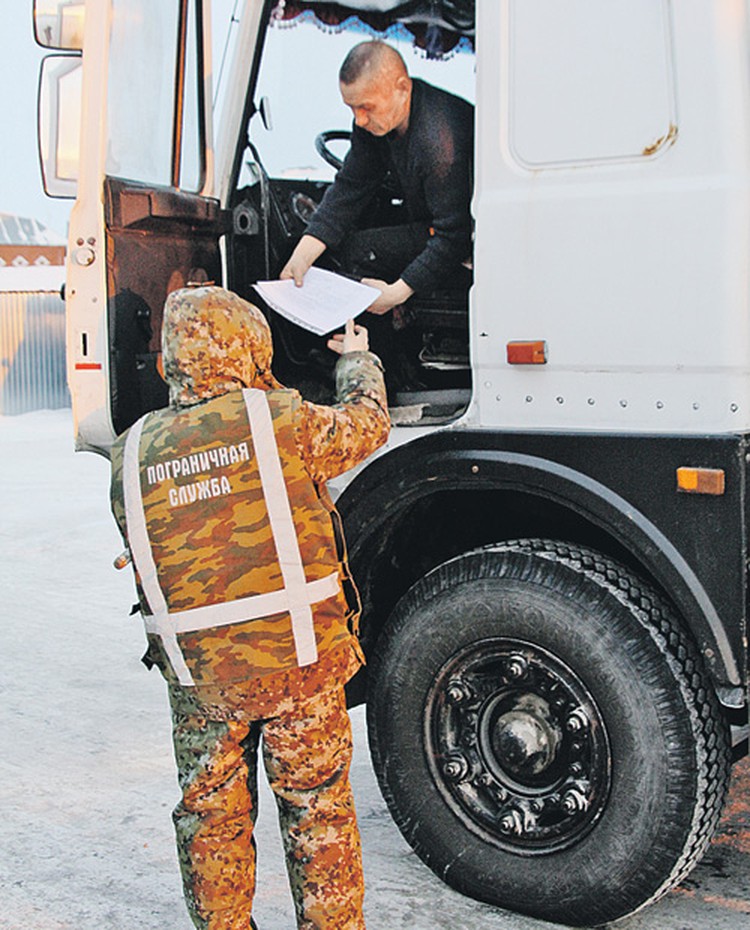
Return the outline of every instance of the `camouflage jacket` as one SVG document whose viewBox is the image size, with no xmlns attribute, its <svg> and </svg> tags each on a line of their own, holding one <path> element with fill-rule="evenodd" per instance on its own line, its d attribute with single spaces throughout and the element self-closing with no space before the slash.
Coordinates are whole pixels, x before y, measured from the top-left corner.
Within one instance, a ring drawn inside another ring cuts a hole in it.
<svg viewBox="0 0 750 930">
<path fill-rule="evenodd" d="M 136 558 L 136 579 L 149 642 L 149 654 L 169 681 L 212 687 L 257 680 L 259 691 L 270 696 L 318 689 L 317 678 L 333 675 L 348 678 L 362 661 L 355 637 L 358 607 L 349 576 L 336 512 L 323 483 L 362 461 L 386 440 L 389 426 L 382 375 L 373 355 L 357 352 L 342 357 L 336 366 L 338 405 L 327 407 L 304 402 L 296 391 L 272 389 L 266 392 L 234 390 L 199 403 L 150 413 L 117 441 L 113 449 L 112 509 L 126 541 L 134 552 L 136 535 L 130 504 L 126 514 L 123 459 L 129 439 L 140 433 L 135 446 L 146 537 L 168 616 L 160 619 L 142 562 Z M 262 595 L 278 595 L 288 588 L 269 511 L 284 493 L 264 496 L 259 471 L 261 444 L 246 401 L 253 396 L 267 405 L 304 570 L 303 586 L 314 592 L 298 613 L 262 599 Z M 189 619 L 207 607 L 222 616 L 215 623 L 203 613 L 194 624 Z M 313 622 L 306 626 L 305 605 Z"/>
</svg>

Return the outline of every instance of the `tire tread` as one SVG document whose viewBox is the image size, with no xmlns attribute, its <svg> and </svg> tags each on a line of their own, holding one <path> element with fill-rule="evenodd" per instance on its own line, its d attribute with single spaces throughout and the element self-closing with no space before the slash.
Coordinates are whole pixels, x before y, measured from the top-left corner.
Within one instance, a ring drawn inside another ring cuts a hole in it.
<svg viewBox="0 0 750 930">
<path fill-rule="evenodd" d="M 370 675 L 372 696 L 368 703 L 368 721 L 373 762 L 384 798 L 402 834 L 426 863 L 435 869 L 437 864 L 418 836 L 418 819 L 403 811 L 389 781 L 385 734 L 380 734 L 377 722 L 380 702 L 389 685 L 382 657 L 388 646 L 407 630 L 412 612 L 422 604 L 468 582 L 505 576 L 514 553 L 526 558 L 522 566 L 515 561 L 513 578 L 518 581 L 536 582 L 550 577 L 549 567 L 598 596 L 617 599 L 643 628 L 666 662 L 688 708 L 695 753 L 697 789 L 688 836 L 671 869 L 647 897 L 625 903 L 614 917 L 610 914 L 603 919 L 610 920 L 630 915 L 651 904 L 682 881 L 703 855 L 717 827 L 725 799 L 729 774 L 729 749 L 728 730 L 695 643 L 666 599 L 629 569 L 597 551 L 565 542 L 542 539 L 517 539 L 489 545 L 457 557 L 432 570 L 404 595 L 385 628 L 386 646 L 371 660 Z M 444 874 L 440 877 L 462 890 L 459 883 Z M 598 902 L 588 912 L 588 925 L 597 908 Z M 566 911 L 567 920 L 573 917 L 571 910 Z M 538 913 L 552 920 L 555 915 Z M 507 552 L 509 559 L 496 557 Z"/>
</svg>

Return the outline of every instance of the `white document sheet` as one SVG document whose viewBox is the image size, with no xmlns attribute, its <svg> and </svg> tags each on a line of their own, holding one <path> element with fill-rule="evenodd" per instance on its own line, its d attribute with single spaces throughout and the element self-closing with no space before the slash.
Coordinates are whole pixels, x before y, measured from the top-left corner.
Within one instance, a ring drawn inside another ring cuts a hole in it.
<svg viewBox="0 0 750 930">
<path fill-rule="evenodd" d="M 377 289 L 323 269 L 312 267 L 306 273 L 302 287 L 297 287 L 293 280 L 258 281 L 254 286 L 269 306 L 287 319 L 312 332 L 322 336 L 342 327 L 348 319 L 356 317 L 375 301 L 381 292 Z"/>
</svg>

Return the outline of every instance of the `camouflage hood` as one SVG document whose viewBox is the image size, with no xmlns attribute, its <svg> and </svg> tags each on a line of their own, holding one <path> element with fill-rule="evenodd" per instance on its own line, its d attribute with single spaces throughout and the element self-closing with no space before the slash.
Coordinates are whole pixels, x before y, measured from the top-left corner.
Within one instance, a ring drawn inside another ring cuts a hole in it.
<svg viewBox="0 0 750 930">
<path fill-rule="evenodd" d="M 165 303 L 162 331 L 162 345 L 164 376 L 169 386 L 170 404 L 177 406 L 193 405 L 208 398 L 250 387 L 267 389 L 281 387 L 271 373 L 272 349 L 271 333 L 266 319 L 256 307 L 231 292 L 216 286 L 178 289 L 169 294 Z"/>
</svg>

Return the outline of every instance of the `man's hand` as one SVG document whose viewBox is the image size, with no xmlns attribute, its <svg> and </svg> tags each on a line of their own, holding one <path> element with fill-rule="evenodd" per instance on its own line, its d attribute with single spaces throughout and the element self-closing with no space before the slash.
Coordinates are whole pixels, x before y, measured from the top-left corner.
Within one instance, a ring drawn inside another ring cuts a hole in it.
<svg viewBox="0 0 750 930">
<path fill-rule="evenodd" d="M 351 319 L 346 322 L 344 333 L 334 334 L 327 344 L 330 349 L 338 354 L 342 355 L 349 352 L 358 351 L 367 351 L 369 346 L 368 333 L 366 328 L 360 325 L 356 324 Z"/>
<path fill-rule="evenodd" d="M 381 295 L 366 310 L 376 315 L 383 315 L 393 308 L 405 302 L 414 292 L 412 288 L 401 279 L 389 285 L 384 281 L 377 279 L 363 278 L 361 283 L 380 289 Z"/>
<path fill-rule="evenodd" d="M 300 240 L 280 274 L 280 279 L 294 279 L 296 286 L 301 287 L 306 273 L 312 265 L 325 250 L 326 246 L 322 241 L 305 233 Z"/>
</svg>

